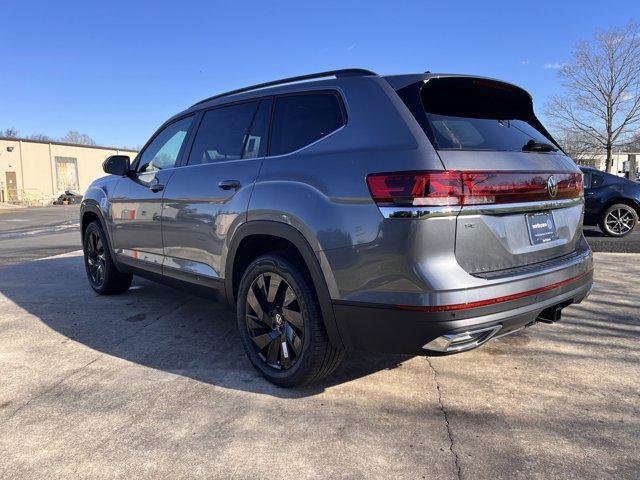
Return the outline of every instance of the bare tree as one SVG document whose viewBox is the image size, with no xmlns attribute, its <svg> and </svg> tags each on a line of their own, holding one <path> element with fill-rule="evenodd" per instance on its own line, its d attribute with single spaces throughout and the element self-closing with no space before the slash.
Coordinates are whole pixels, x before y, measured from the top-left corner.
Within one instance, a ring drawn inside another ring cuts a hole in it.
<svg viewBox="0 0 640 480">
<path fill-rule="evenodd" d="M 89 135 L 85 134 L 75 131 L 69 131 L 65 136 L 61 138 L 62 143 L 63 142 L 81 145 L 96 145 L 96 142 Z"/>
<path fill-rule="evenodd" d="M 554 136 L 568 156 L 572 158 L 578 165 L 591 166 L 595 160 L 594 156 L 601 148 L 598 144 L 594 143 L 591 137 L 573 129 L 561 126 L 554 128 L 553 132 Z"/>
<path fill-rule="evenodd" d="M 50 141 L 53 139 L 43 134 L 33 134 L 28 137 L 28 138 L 33 140 L 46 141 Z"/>
<path fill-rule="evenodd" d="M 13 127 L 9 127 L 3 131 L 0 131 L 0 135 L 9 138 L 17 138 L 19 133 L 18 130 Z"/>
<path fill-rule="evenodd" d="M 609 172 L 612 167 L 612 153 L 615 147 L 626 144 L 634 131 L 634 127 L 640 120 L 640 25 L 633 22 L 621 29 L 613 29 L 597 33 L 592 40 L 578 44 L 573 51 L 571 61 L 563 65 L 558 72 L 567 93 L 552 98 L 546 109 L 546 113 L 556 130 L 567 130 L 585 139 L 598 150 L 604 149 L 606 153 L 606 168 Z"/>
<path fill-rule="evenodd" d="M 640 132 L 636 132 L 625 146 L 625 150 L 632 152 L 640 152 Z"/>
</svg>

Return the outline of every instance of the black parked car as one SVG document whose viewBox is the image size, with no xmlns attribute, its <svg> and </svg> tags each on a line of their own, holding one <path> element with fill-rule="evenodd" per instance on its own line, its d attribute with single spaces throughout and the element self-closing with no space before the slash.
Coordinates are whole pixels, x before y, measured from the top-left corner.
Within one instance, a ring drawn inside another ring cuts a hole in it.
<svg viewBox="0 0 640 480">
<path fill-rule="evenodd" d="M 605 235 L 618 237 L 625 236 L 632 232 L 637 224 L 640 211 L 640 184 L 593 168 L 580 167 L 584 174 L 585 200 L 585 210 L 584 225 L 598 225 Z"/>
<path fill-rule="evenodd" d="M 59 196 L 58 199 L 53 202 L 54 205 L 61 205 L 78 204 L 83 200 L 83 196 L 73 192 L 69 191 L 65 191 L 65 193 Z"/>
</svg>

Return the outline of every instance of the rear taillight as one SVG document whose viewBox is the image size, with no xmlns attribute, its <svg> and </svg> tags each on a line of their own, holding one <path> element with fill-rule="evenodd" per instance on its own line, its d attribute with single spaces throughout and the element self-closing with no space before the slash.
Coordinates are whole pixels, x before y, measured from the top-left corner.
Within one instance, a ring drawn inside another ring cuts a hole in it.
<svg viewBox="0 0 640 480">
<path fill-rule="evenodd" d="M 376 174 L 367 176 L 367 182 L 372 196 L 378 205 L 459 205 L 462 189 L 461 176 L 456 172 L 447 171 L 443 172 L 426 172 L 404 173 Z"/>
<path fill-rule="evenodd" d="M 583 193 L 582 173 L 569 172 L 509 172 L 487 171 L 445 171 L 443 172 L 409 172 L 374 174 L 368 176 L 367 181 L 372 197 L 379 206 L 454 206 L 544 201 L 580 197 Z"/>
</svg>

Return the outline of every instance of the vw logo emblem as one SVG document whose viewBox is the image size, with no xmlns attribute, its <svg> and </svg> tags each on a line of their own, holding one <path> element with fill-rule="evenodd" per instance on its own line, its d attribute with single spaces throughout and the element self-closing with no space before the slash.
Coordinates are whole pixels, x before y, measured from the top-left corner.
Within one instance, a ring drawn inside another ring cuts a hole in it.
<svg viewBox="0 0 640 480">
<path fill-rule="evenodd" d="M 558 182 L 556 177 L 552 175 L 548 178 L 547 185 L 548 193 L 551 198 L 557 197 L 556 196 L 558 192 Z"/>
</svg>

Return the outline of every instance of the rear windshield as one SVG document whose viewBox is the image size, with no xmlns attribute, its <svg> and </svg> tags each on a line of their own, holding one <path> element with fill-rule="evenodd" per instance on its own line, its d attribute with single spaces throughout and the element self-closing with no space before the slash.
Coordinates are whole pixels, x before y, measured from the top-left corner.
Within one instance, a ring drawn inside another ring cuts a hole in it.
<svg viewBox="0 0 640 480">
<path fill-rule="evenodd" d="M 523 90 L 504 83 L 481 79 L 448 77 L 431 79 L 424 84 L 416 84 L 397 91 L 422 126 L 436 149 L 510 151 L 535 150 L 531 144 L 544 144 L 555 148 L 555 144 L 533 113 L 530 97 Z"/>
</svg>

